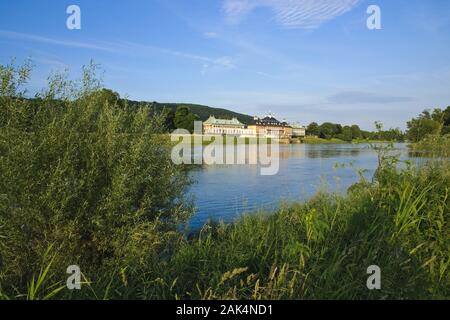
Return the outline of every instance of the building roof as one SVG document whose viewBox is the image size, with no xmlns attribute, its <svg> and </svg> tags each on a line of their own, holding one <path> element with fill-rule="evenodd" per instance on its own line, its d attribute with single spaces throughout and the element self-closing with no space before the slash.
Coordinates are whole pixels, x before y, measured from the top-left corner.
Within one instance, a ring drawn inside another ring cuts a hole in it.
<svg viewBox="0 0 450 320">
<path fill-rule="evenodd" d="M 285 127 L 289 127 L 289 124 L 285 121 L 281 122 L 271 115 L 270 115 L 261 119 L 256 117 L 252 123 L 253 125 L 268 126 L 274 126 Z"/>
<path fill-rule="evenodd" d="M 305 127 L 297 123 L 291 123 L 290 126 L 294 129 L 306 129 Z"/>
<path fill-rule="evenodd" d="M 227 125 L 244 126 L 243 122 L 242 124 L 235 116 L 234 118 L 230 120 L 224 119 L 220 119 L 213 117 L 215 116 L 210 116 L 209 119 L 204 122 L 204 124 L 217 125 Z"/>
</svg>

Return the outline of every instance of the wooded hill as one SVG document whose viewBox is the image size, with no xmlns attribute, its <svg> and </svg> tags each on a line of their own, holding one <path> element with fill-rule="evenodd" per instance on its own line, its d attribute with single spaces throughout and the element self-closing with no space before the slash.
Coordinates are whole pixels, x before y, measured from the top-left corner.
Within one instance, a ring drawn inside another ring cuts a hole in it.
<svg viewBox="0 0 450 320">
<path fill-rule="evenodd" d="M 209 107 L 209 106 L 195 104 L 177 103 L 167 103 L 151 102 L 147 102 L 128 100 L 129 105 L 133 106 L 148 105 L 152 106 L 156 112 L 160 112 L 164 110 L 164 108 L 168 110 L 176 111 L 177 107 L 181 106 L 185 106 L 189 108 L 191 112 L 199 117 L 201 121 L 206 121 L 211 115 L 217 117 L 215 118 L 231 119 L 235 117 L 241 122 L 245 124 L 249 124 L 253 120 L 252 116 L 247 115 L 231 111 L 226 109 Z"/>
</svg>

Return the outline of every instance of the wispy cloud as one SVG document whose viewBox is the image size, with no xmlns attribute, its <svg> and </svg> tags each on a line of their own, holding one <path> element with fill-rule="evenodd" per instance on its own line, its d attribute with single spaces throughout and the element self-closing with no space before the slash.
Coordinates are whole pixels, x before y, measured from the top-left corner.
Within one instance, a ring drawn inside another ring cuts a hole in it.
<svg viewBox="0 0 450 320">
<path fill-rule="evenodd" d="M 38 56 L 36 57 L 31 57 L 31 60 L 36 63 L 49 66 L 50 67 L 58 70 L 62 70 L 69 69 L 69 65 L 60 61 L 60 60 Z"/>
<path fill-rule="evenodd" d="M 169 55 L 197 61 L 202 63 L 202 73 L 205 73 L 205 69 L 212 69 L 210 68 L 225 70 L 236 69 L 235 59 L 231 57 L 227 56 L 223 56 L 215 58 L 206 56 L 189 53 L 170 49 L 147 45 L 140 44 L 129 42 L 123 42 L 117 44 L 119 48 L 125 51 L 138 52 L 144 53 L 150 51 L 158 52 Z"/>
<path fill-rule="evenodd" d="M 413 100 L 412 98 L 408 97 L 395 96 L 371 93 L 359 91 L 343 91 L 331 96 L 327 99 L 329 103 L 340 104 L 388 104 L 393 103 L 408 102 Z"/>
<path fill-rule="evenodd" d="M 72 47 L 76 48 L 100 51 L 104 51 L 112 53 L 124 53 L 130 55 L 146 55 L 150 51 L 178 57 L 189 60 L 197 61 L 202 63 L 202 71 L 207 69 L 212 70 L 228 70 L 236 68 L 233 57 L 224 56 L 215 58 L 206 56 L 189 53 L 155 46 L 129 42 L 103 42 L 99 43 L 95 42 L 87 42 L 69 41 L 56 39 L 37 35 L 17 32 L 4 30 L 0 30 L 0 38 L 8 38 L 17 40 L 37 42 L 66 47 Z M 46 61 L 35 59 L 35 61 L 48 64 L 52 61 L 46 60 Z"/>
<path fill-rule="evenodd" d="M 207 32 L 203 33 L 204 38 L 209 39 L 213 39 L 218 37 L 218 34 L 215 32 L 209 31 L 211 32 Z"/>
<path fill-rule="evenodd" d="M 201 72 L 203 76 L 204 75 L 209 72 L 213 71 L 217 71 L 230 70 L 237 68 L 232 58 L 228 57 L 224 56 L 226 57 L 221 57 L 213 60 L 209 59 L 210 61 L 208 62 L 203 64 Z"/>
<path fill-rule="evenodd" d="M 98 50 L 105 51 L 114 51 L 114 49 L 105 45 L 98 44 L 86 42 L 71 41 L 59 40 L 41 36 L 36 35 L 17 32 L 4 30 L 0 30 L 0 37 L 37 42 L 63 46 L 68 47 L 73 47 L 78 48 Z"/>
<path fill-rule="evenodd" d="M 285 28 L 298 28 L 311 29 L 319 27 L 320 25 L 337 17 L 353 9 L 361 0 L 225 0 L 223 7 L 228 21 L 234 23 L 238 23 L 248 14 L 258 7 L 269 7 L 274 11 L 276 21 Z"/>
</svg>

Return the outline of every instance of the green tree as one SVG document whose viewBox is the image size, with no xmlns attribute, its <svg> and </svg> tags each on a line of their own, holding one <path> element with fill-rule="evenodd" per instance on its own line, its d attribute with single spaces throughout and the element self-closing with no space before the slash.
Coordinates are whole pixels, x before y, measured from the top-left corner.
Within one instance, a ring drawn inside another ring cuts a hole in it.
<svg viewBox="0 0 450 320">
<path fill-rule="evenodd" d="M 98 96 L 96 97 L 102 100 L 102 102 L 106 102 L 110 104 L 111 105 L 121 105 L 121 100 L 120 95 L 116 92 L 112 90 L 104 88 L 103 88 L 98 91 L 92 94 Z"/>
<path fill-rule="evenodd" d="M 437 122 L 442 123 L 443 123 L 444 119 L 444 112 L 439 108 L 435 108 L 432 113 L 431 115 L 431 119 Z"/>
<path fill-rule="evenodd" d="M 450 126 L 450 106 L 449 106 L 444 110 L 443 115 L 443 122 L 445 126 Z"/>
<path fill-rule="evenodd" d="M 341 134 L 336 137 L 339 138 L 342 140 L 349 142 L 351 142 L 353 138 L 352 128 L 348 126 L 344 126 Z"/>
<path fill-rule="evenodd" d="M 342 133 L 342 126 L 328 122 L 324 123 L 319 127 L 319 134 L 320 138 L 326 139 L 330 139 L 341 133 Z"/>
<path fill-rule="evenodd" d="M 129 109 L 127 105 L 120 106 L 116 95 L 109 91 L 98 89 L 94 83 L 95 75 L 93 70 L 84 68 L 83 83 L 72 83 L 63 77 L 52 78 L 48 89 L 33 104 L 21 94 L 18 85 L 26 80 L 21 78 L 22 68 L 0 67 L 0 82 L 2 86 L 0 94 L 0 288 L 26 287 L 27 282 L 41 269 L 50 246 L 57 253 L 52 261 L 52 267 L 63 274 L 68 265 L 76 264 L 82 266 L 84 272 L 94 271 L 132 259 L 149 259 L 154 255 L 159 255 L 160 241 L 175 233 L 180 223 L 186 221 L 190 213 L 190 205 L 183 197 L 190 180 L 183 168 L 174 164 L 170 157 L 171 143 L 169 138 L 162 135 L 164 118 L 160 116 L 148 117 L 148 108 Z"/>
<path fill-rule="evenodd" d="M 162 114 L 164 115 L 165 119 L 165 123 L 166 129 L 170 132 L 171 132 L 176 129 L 175 122 L 175 112 L 173 109 L 169 108 L 164 108 Z"/>
<path fill-rule="evenodd" d="M 444 135 L 449 135 L 450 133 L 450 106 L 443 111 L 443 116 L 442 118 L 443 122 L 443 126 L 441 134 Z"/>
<path fill-rule="evenodd" d="M 408 132 L 407 133 L 408 139 L 414 142 L 417 142 L 423 139 L 428 135 L 435 134 L 439 134 L 442 127 L 442 123 L 444 116 L 440 109 L 435 109 L 431 114 L 429 110 L 424 110 L 418 117 L 413 119 L 407 123 Z"/>
<path fill-rule="evenodd" d="M 362 133 L 360 127 L 357 125 L 352 125 L 351 128 L 352 135 L 352 139 L 358 139 L 362 138 Z"/>
<path fill-rule="evenodd" d="M 189 107 L 181 105 L 177 107 L 174 118 L 174 123 L 177 129 L 185 129 L 191 132 L 191 134 L 194 130 L 194 123 L 195 121 L 199 121 L 199 117 L 196 114 L 192 113 Z"/>
<path fill-rule="evenodd" d="M 315 122 L 313 122 L 308 125 L 306 130 L 307 134 L 307 135 L 314 136 L 319 136 L 320 132 L 319 131 L 319 125 Z"/>
</svg>

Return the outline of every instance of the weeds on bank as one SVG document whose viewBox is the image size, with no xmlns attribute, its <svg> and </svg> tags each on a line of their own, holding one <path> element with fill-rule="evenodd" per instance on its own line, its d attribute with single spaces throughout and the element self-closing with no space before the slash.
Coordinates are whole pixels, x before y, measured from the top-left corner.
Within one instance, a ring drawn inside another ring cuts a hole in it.
<svg viewBox="0 0 450 320">
<path fill-rule="evenodd" d="M 449 160 L 442 153 L 421 162 L 403 162 L 387 145 L 377 146 L 379 166 L 371 182 L 363 178 L 343 195 L 321 192 L 308 201 L 281 206 L 276 212 L 246 215 L 232 224 L 208 224 L 189 238 L 178 230 L 179 224 L 189 218 L 190 204 L 184 197 L 184 190 L 189 183 L 184 170 L 171 164 L 168 150 L 172 144 L 159 136 L 163 121 L 146 109 L 131 110 L 113 94 L 100 90 L 89 71 L 83 78 L 81 89 L 66 88 L 64 77 L 54 78 L 47 93 L 33 103 L 22 97 L 17 87 L 26 78 L 28 69 L 17 70 L 10 66 L 1 68 L 2 84 L 0 105 L 0 299 L 372 299 L 450 299 L 450 253 L 449 204 L 450 170 Z M 82 272 L 82 290 L 65 289 L 67 265 L 78 264 Z M 382 290 L 369 291 L 366 286 L 367 268 L 377 264 L 381 269 Z M 441 143 L 430 138 L 421 145 L 438 153 Z"/>
</svg>

